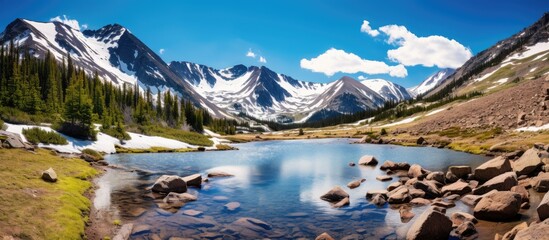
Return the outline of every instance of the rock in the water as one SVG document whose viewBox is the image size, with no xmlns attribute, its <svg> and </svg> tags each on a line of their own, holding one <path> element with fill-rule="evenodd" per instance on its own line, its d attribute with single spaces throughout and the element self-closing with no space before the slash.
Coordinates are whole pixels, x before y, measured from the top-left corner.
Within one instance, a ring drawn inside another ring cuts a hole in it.
<svg viewBox="0 0 549 240">
<path fill-rule="evenodd" d="M 458 226 L 467 221 L 471 222 L 475 224 L 478 223 L 478 220 L 472 215 L 468 213 L 462 212 L 454 212 L 451 216 L 450 218 L 454 226 Z"/>
<path fill-rule="evenodd" d="M 331 237 L 328 233 L 325 232 L 321 234 L 314 239 L 316 240 L 333 240 L 335 239 Z"/>
<path fill-rule="evenodd" d="M 360 165 L 367 165 L 374 166 L 378 164 L 378 163 L 377 159 L 373 156 L 367 155 L 361 157 L 358 163 Z"/>
<path fill-rule="evenodd" d="M 349 182 L 347 185 L 348 188 L 353 189 L 359 187 L 361 184 L 362 180 L 354 180 L 356 181 Z"/>
<path fill-rule="evenodd" d="M 56 182 L 57 180 L 57 175 L 55 171 L 50 167 L 50 168 L 42 172 L 42 176 L 41 177 L 44 181 L 49 182 Z"/>
<path fill-rule="evenodd" d="M 373 198 L 375 195 L 380 194 L 385 198 L 387 198 L 387 195 L 388 191 L 386 190 L 368 190 L 366 194 L 366 198 L 369 199 Z"/>
<path fill-rule="evenodd" d="M 517 185 L 518 183 L 517 177 L 515 173 L 513 172 L 507 172 L 493 178 L 486 182 L 482 185 L 478 187 L 473 190 L 473 194 L 478 195 L 487 193 L 493 190 L 504 191 L 509 191 L 512 187 Z"/>
<path fill-rule="evenodd" d="M 542 221 L 548 218 L 549 218 L 549 192 L 545 194 L 543 198 L 540 202 L 537 208 L 537 212 L 540 220 Z"/>
<path fill-rule="evenodd" d="M 416 164 L 412 164 L 414 165 L 411 165 L 408 171 L 408 176 L 411 178 L 416 178 L 424 174 L 425 174 L 425 172 L 420 165 Z"/>
<path fill-rule="evenodd" d="M 347 197 L 334 204 L 333 207 L 335 208 L 339 208 L 349 205 L 350 203 L 349 197 Z"/>
<path fill-rule="evenodd" d="M 446 208 L 446 209 L 449 208 L 455 207 L 455 203 L 451 202 L 453 201 L 448 202 L 444 201 L 434 201 L 432 204 L 432 206 L 436 206 Z"/>
<path fill-rule="evenodd" d="M 406 237 L 407 240 L 424 239 L 448 239 L 449 235 L 452 230 L 452 222 L 442 213 L 433 210 L 433 208 L 429 208 L 420 215 L 418 219 L 414 222 L 408 231 Z"/>
<path fill-rule="evenodd" d="M 410 201 L 410 203 L 413 205 L 420 206 L 427 205 L 431 204 L 431 200 L 430 200 L 423 198 L 415 198 Z"/>
<path fill-rule="evenodd" d="M 384 195 L 380 194 L 377 194 L 375 195 L 371 198 L 371 202 L 376 205 L 379 206 L 386 205 L 384 204 L 388 201 L 386 201 L 386 197 Z"/>
<path fill-rule="evenodd" d="M 381 170 L 392 170 L 390 171 L 403 170 L 408 171 L 410 167 L 410 165 L 409 164 L 404 162 L 398 163 L 392 162 L 394 161 L 386 160 L 380 167 Z"/>
<path fill-rule="evenodd" d="M 467 221 L 466 221 L 456 227 L 452 232 L 451 235 L 459 238 L 460 239 L 475 239 L 478 235 L 478 233 L 474 224 L 474 223 Z"/>
<path fill-rule="evenodd" d="M 217 177 L 231 177 L 235 175 L 222 171 L 210 171 L 207 176 L 210 178 Z"/>
<path fill-rule="evenodd" d="M 409 194 L 411 198 L 422 198 L 426 197 L 426 193 L 423 190 L 414 188 L 409 188 Z"/>
<path fill-rule="evenodd" d="M 335 203 L 339 202 L 345 198 L 349 198 L 349 194 L 344 191 L 341 187 L 337 186 L 333 188 L 330 191 L 325 194 L 321 196 L 321 199 L 329 202 Z"/>
<path fill-rule="evenodd" d="M 522 202 L 529 202 L 529 198 L 530 196 L 528 190 L 523 186 L 519 186 L 521 185 L 512 187 L 510 191 L 518 193 L 521 195 Z"/>
<path fill-rule="evenodd" d="M 400 187 L 392 191 L 387 194 L 388 196 L 387 202 L 390 204 L 398 204 L 407 203 L 411 200 L 411 196 L 409 194 L 409 190 L 407 187 L 403 186 Z"/>
<path fill-rule="evenodd" d="M 424 181 L 419 181 L 414 184 L 414 187 L 418 189 L 423 190 L 425 193 L 425 197 L 428 198 L 435 198 L 441 196 L 441 193 L 437 186 L 435 181 L 430 181 L 426 180 Z"/>
<path fill-rule="evenodd" d="M 187 187 L 186 183 L 181 177 L 173 175 L 164 175 L 160 177 L 159 177 L 152 187 L 152 191 L 155 192 L 159 192 L 168 193 L 172 192 L 179 193 L 183 193 L 187 191 Z"/>
<path fill-rule="evenodd" d="M 468 174 L 472 173 L 471 168 L 470 166 L 451 166 L 448 168 L 448 172 L 450 172 L 459 178 L 464 179 L 468 176 Z"/>
<path fill-rule="evenodd" d="M 475 169 L 474 173 L 475 179 L 480 180 L 478 181 L 484 182 L 489 180 L 493 178 L 506 172 L 512 171 L 510 161 L 500 156 L 486 162 Z"/>
<path fill-rule="evenodd" d="M 177 208 L 181 207 L 186 203 L 192 201 L 196 201 L 197 197 L 191 194 L 187 193 L 182 193 L 170 192 L 163 200 L 164 203 L 167 204 L 166 208 Z"/>
<path fill-rule="evenodd" d="M 450 194 L 454 194 L 463 195 L 472 191 L 472 190 L 468 183 L 460 179 L 461 180 L 457 181 L 456 182 L 446 186 L 442 187 L 442 195 Z"/>
<path fill-rule="evenodd" d="M 452 172 L 448 171 L 447 173 L 446 171 L 445 178 L 445 182 L 448 183 L 453 183 L 460 179 L 454 174 Z"/>
<path fill-rule="evenodd" d="M 265 222 L 258 219 L 248 217 L 240 218 L 229 225 L 227 228 L 235 232 L 239 233 L 241 238 L 256 239 L 264 238 L 272 230 L 272 226 Z"/>
<path fill-rule="evenodd" d="M 377 175 L 376 180 L 381 181 L 388 181 L 392 180 L 392 177 L 391 176 L 383 175 L 382 176 L 378 176 Z"/>
<path fill-rule="evenodd" d="M 547 219 L 539 223 L 531 223 L 529 227 L 518 231 L 514 239 L 517 240 L 524 240 L 543 239 L 547 239 L 549 235 L 549 219 Z"/>
<path fill-rule="evenodd" d="M 546 176 L 546 174 L 543 174 L 543 175 L 535 177 L 532 181 L 533 182 L 532 187 L 535 191 L 540 192 L 545 192 L 549 191 L 549 177 Z"/>
<path fill-rule="evenodd" d="M 138 217 L 145 213 L 146 211 L 146 209 L 141 207 L 137 207 L 139 208 L 135 208 L 129 211 L 129 215 L 131 215 L 133 217 Z"/>
<path fill-rule="evenodd" d="M 133 229 L 133 224 L 129 223 L 128 224 L 124 224 L 113 238 L 113 240 L 127 240 L 129 239 Z"/>
<path fill-rule="evenodd" d="M 353 162 L 349 162 L 348 165 L 352 167 L 356 166 L 357 165 Z"/>
<path fill-rule="evenodd" d="M 240 207 L 240 203 L 238 202 L 232 202 L 225 204 L 224 207 L 226 210 L 231 211 L 235 211 L 239 209 Z"/>
<path fill-rule="evenodd" d="M 444 184 L 445 182 L 445 174 L 442 172 L 438 171 L 436 172 L 432 172 L 427 175 L 425 179 L 428 180 L 432 180 L 436 181 L 441 184 Z"/>
<path fill-rule="evenodd" d="M 133 229 L 131 235 L 139 235 L 149 233 L 151 232 L 151 226 L 143 224 L 132 227 L 134 228 Z"/>
<path fill-rule="evenodd" d="M 490 194 L 484 196 L 476 205 L 474 209 L 474 216 L 479 219 L 491 221 L 510 221 L 515 219 L 520 209 L 521 201 L 520 194 L 508 191 L 501 191 L 499 192 L 494 192 Z"/>
<path fill-rule="evenodd" d="M 200 188 L 202 183 L 202 176 L 199 174 L 194 174 L 181 178 L 186 182 L 187 186 L 191 186 Z"/>
<path fill-rule="evenodd" d="M 184 209 L 183 214 L 194 217 L 202 215 L 204 213 L 201 211 L 194 210 L 192 209 L 187 209 L 189 210 L 185 210 Z"/>
<path fill-rule="evenodd" d="M 513 165 L 513 169 L 516 173 L 518 176 L 523 175 L 528 175 L 538 168 L 542 165 L 541 159 L 538 154 L 539 154 L 539 150 L 538 150 L 534 148 L 527 150 L 520 158 L 514 161 Z"/>
<path fill-rule="evenodd" d="M 524 229 L 528 228 L 528 224 L 525 222 L 521 222 L 521 223 L 517 225 L 511 230 L 504 234 L 501 240 L 511 240 L 515 239 L 516 236 L 518 232 Z"/>
<path fill-rule="evenodd" d="M 402 184 L 401 182 L 394 182 L 392 183 L 387 187 L 387 191 L 391 191 L 403 185 Z"/>
<path fill-rule="evenodd" d="M 399 209 L 399 210 L 401 221 L 402 223 L 406 223 L 410 221 L 415 215 L 414 213 L 409 210 L 412 210 L 408 207 L 404 207 L 404 206 Z"/>
</svg>

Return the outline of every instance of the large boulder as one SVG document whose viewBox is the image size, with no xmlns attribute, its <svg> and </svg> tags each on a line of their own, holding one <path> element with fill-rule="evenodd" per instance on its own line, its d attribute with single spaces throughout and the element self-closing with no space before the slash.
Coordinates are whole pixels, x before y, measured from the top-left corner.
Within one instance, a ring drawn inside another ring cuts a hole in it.
<svg viewBox="0 0 549 240">
<path fill-rule="evenodd" d="M 463 195 L 472 191 L 472 190 L 468 183 L 460 179 L 460 180 L 456 182 L 449 185 L 444 186 L 441 191 L 442 193 L 442 195 L 450 194 L 454 194 Z"/>
<path fill-rule="evenodd" d="M 513 169 L 517 174 L 518 176 L 523 175 L 528 175 L 538 168 L 543 164 L 540 157 L 539 156 L 539 150 L 533 148 L 528 150 L 520 157 L 520 158 L 514 161 L 513 165 Z"/>
<path fill-rule="evenodd" d="M 365 155 L 360 158 L 358 164 L 361 165 L 367 165 L 374 166 L 378 164 L 378 160 L 373 156 L 369 155 Z"/>
<path fill-rule="evenodd" d="M 474 239 L 478 238 L 478 233 L 476 229 L 475 224 L 469 221 L 465 221 L 459 225 L 451 232 L 451 236 L 456 238 L 459 239 Z"/>
<path fill-rule="evenodd" d="M 187 186 L 191 186 L 200 188 L 202 183 L 202 176 L 199 174 L 194 174 L 181 178 L 186 182 Z"/>
<path fill-rule="evenodd" d="M 468 176 L 468 174 L 472 173 L 471 168 L 470 166 L 450 166 L 448 169 L 448 171 L 455 175 L 455 176 L 459 178 L 464 179 Z"/>
<path fill-rule="evenodd" d="M 545 192 L 549 191 L 549 173 L 541 173 L 537 175 L 539 176 L 534 177 L 530 182 L 534 190 L 538 192 Z"/>
<path fill-rule="evenodd" d="M 425 192 L 425 197 L 428 198 L 435 198 L 441 196 L 441 193 L 438 187 L 437 186 L 436 181 L 433 181 L 425 180 L 423 181 L 419 181 L 414 184 L 414 188 L 421 190 Z"/>
<path fill-rule="evenodd" d="M 185 181 L 180 177 L 175 175 L 162 175 L 162 176 L 158 178 L 156 182 L 153 184 L 152 189 L 153 192 L 169 193 L 172 192 L 179 193 L 183 193 L 187 191 L 187 185 Z"/>
<path fill-rule="evenodd" d="M 501 156 L 490 160 L 481 165 L 475 169 L 474 173 L 475 179 L 480 180 L 478 181 L 484 182 L 489 180 L 497 176 L 506 172 L 512 171 L 511 165 L 510 161 Z"/>
<path fill-rule="evenodd" d="M 549 218 L 549 192 L 545 194 L 543 198 L 539 204 L 537 208 L 537 212 L 540 220 L 542 221 L 548 218 Z"/>
<path fill-rule="evenodd" d="M 531 225 L 527 228 L 518 231 L 514 239 L 517 240 L 524 240 L 543 239 L 547 239 L 549 235 L 549 219 L 547 219 L 539 223 L 531 223 Z"/>
<path fill-rule="evenodd" d="M 17 134 L 1 130 L 0 131 L 0 136 L 4 136 L 5 138 L 4 143 L 8 146 L 6 147 L 15 148 L 25 148 L 25 142 L 24 142 L 19 134 Z"/>
<path fill-rule="evenodd" d="M 483 197 L 476 205 L 474 209 L 474 216 L 479 219 L 491 221 L 499 221 L 497 222 L 515 220 L 516 217 L 520 209 L 521 203 L 521 198 L 520 194 L 508 191 L 501 191 L 499 192 L 494 192 Z"/>
<path fill-rule="evenodd" d="M 55 171 L 50 167 L 50 168 L 42 172 L 41 178 L 45 181 L 48 182 L 56 182 L 57 180 L 57 175 Z"/>
<path fill-rule="evenodd" d="M 421 166 L 417 164 L 412 164 L 414 165 L 411 165 L 408 171 L 408 176 L 411 178 L 416 178 L 420 176 L 421 176 L 427 172 L 421 167 Z"/>
<path fill-rule="evenodd" d="M 344 199 L 349 197 L 349 194 L 344 191 L 341 187 L 337 186 L 336 186 L 333 188 L 325 194 L 321 196 L 321 199 L 332 203 L 336 203 L 339 202 Z"/>
<path fill-rule="evenodd" d="M 448 239 L 449 235 L 452 230 L 452 222 L 442 213 L 433 210 L 433 208 L 429 208 L 420 215 L 417 219 L 412 225 L 408 231 L 406 237 L 407 240 L 424 239 Z"/>
<path fill-rule="evenodd" d="M 505 191 L 509 191 L 512 187 L 517 185 L 518 184 L 517 175 L 513 172 L 506 172 L 491 179 L 473 190 L 473 194 L 478 195 L 484 194 L 489 192 L 492 190 Z"/>
<path fill-rule="evenodd" d="M 388 160 L 384 162 L 380 167 L 381 170 L 389 170 L 393 171 L 400 170 L 405 170 L 407 171 L 410 167 L 410 165 L 408 163 L 404 162 L 395 163 L 395 162 Z"/>
</svg>

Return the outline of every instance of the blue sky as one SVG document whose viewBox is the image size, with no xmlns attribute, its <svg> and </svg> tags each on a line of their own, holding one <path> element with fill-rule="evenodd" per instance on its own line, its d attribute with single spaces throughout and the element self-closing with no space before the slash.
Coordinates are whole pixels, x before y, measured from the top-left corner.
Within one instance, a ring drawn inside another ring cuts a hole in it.
<svg viewBox="0 0 549 240">
<path fill-rule="evenodd" d="M 164 48 L 162 56 L 165 61 L 182 60 L 204 64 L 217 68 L 223 68 L 242 63 L 246 65 L 264 65 L 275 71 L 306 81 L 327 82 L 348 74 L 353 77 L 380 78 L 391 80 L 406 87 L 410 87 L 417 84 L 441 67 L 454 66 L 462 61 L 468 54 L 475 54 L 530 25 L 542 16 L 549 8 L 547 1 L 537 0 L 513 1 L 443 1 L 435 0 L 413 1 L 323 1 L 316 0 L 290 1 L 134 1 L 56 1 L 0 0 L 3 7 L 0 11 L 0 24 L 2 28 L 18 17 L 41 21 L 47 21 L 56 16 L 66 15 L 91 29 L 96 29 L 111 23 L 118 23 L 126 27 L 157 53 Z M 365 19 L 372 30 L 360 31 Z M 245 56 L 251 50 L 256 58 Z M 260 62 L 260 57 L 266 59 L 265 63 Z M 437 54 L 425 54 L 433 51 Z"/>
</svg>

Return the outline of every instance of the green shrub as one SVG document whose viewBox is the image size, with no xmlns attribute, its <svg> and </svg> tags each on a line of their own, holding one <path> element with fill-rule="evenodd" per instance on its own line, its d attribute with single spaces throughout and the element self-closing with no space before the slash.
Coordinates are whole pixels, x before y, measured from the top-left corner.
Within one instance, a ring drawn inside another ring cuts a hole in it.
<svg viewBox="0 0 549 240">
<path fill-rule="evenodd" d="M 387 135 L 387 130 L 384 128 L 382 128 L 380 132 L 380 135 Z"/>
<path fill-rule="evenodd" d="M 44 123 L 50 123 L 54 122 L 60 118 L 58 114 L 49 115 L 39 114 L 32 115 L 17 109 L 8 107 L 0 107 L 0 118 L 6 122 L 16 124 L 26 124 L 28 125 Z"/>
<path fill-rule="evenodd" d="M 86 148 L 86 149 L 81 150 L 82 154 L 87 154 L 92 156 L 97 160 L 101 160 L 103 159 L 103 155 L 100 153 L 92 149 Z"/>
<path fill-rule="evenodd" d="M 42 143 L 47 144 L 49 144 L 64 145 L 68 143 L 66 139 L 56 132 L 43 130 L 37 127 L 32 128 L 28 129 L 23 129 L 22 133 L 28 141 L 34 144 Z"/>
<path fill-rule="evenodd" d="M 130 136 L 124 129 L 121 125 L 119 125 L 115 127 L 104 127 L 104 126 L 100 128 L 100 131 L 108 135 L 118 139 L 121 140 L 131 140 L 131 138 Z"/>
<path fill-rule="evenodd" d="M 94 141 L 97 140 L 97 132 L 91 127 L 68 123 L 69 122 L 65 122 L 60 124 L 56 124 L 53 128 L 57 130 L 57 131 L 66 135 L 69 136 L 79 139 L 86 140 L 90 140 Z"/>
<path fill-rule="evenodd" d="M 139 126 L 139 129 L 143 134 L 153 136 L 158 136 L 172 139 L 180 141 L 194 145 L 203 146 L 212 146 L 213 142 L 206 136 L 195 132 L 187 131 L 180 129 L 171 128 L 159 126 L 150 125 L 148 126 Z"/>
</svg>

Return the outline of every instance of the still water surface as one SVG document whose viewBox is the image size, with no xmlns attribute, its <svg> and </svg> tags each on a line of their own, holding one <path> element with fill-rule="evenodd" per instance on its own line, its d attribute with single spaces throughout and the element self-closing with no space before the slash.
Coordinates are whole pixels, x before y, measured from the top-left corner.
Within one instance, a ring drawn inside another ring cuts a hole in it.
<svg viewBox="0 0 549 240">
<path fill-rule="evenodd" d="M 468 165 L 473 168 L 486 161 L 486 157 L 430 147 L 404 147 L 389 145 L 351 144 L 349 139 L 324 139 L 320 140 L 303 140 L 256 142 L 234 145 L 241 150 L 231 151 L 186 153 L 120 154 L 107 156 L 107 162 L 133 171 L 110 170 L 101 178 L 94 203 L 96 208 L 116 212 L 124 222 L 150 225 L 153 233 L 164 239 L 171 237 L 198 237 L 253 238 L 261 237 L 280 238 L 313 238 L 325 231 L 337 238 L 350 237 L 354 239 L 391 239 L 403 237 L 411 223 L 401 223 L 398 211 L 387 205 L 379 208 L 365 200 L 365 192 L 371 189 L 384 189 L 399 178 L 389 182 L 376 181 L 375 177 L 386 173 L 378 169 L 385 159 L 400 162 L 416 163 L 431 171 L 446 171 L 450 165 Z M 188 203 L 176 212 L 170 213 L 159 208 L 157 202 L 145 188 L 151 185 L 160 175 L 166 174 L 184 176 L 196 173 L 204 174 L 212 170 L 223 170 L 236 176 L 228 178 L 214 178 L 201 189 L 191 189 L 190 193 L 198 195 L 198 201 Z M 350 195 L 350 206 L 335 210 L 326 202 L 319 199 L 334 186 L 342 186 Z M 231 231 L 237 224 L 230 224 L 243 217 L 249 217 L 261 220 L 269 224 L 271 229 L 255 228 L 250 231 Z M 381 162 L 377 167 L 349 166 L 348 162 L 357 162 L 362 155 L 373 155 Z M 224 205 L 229 202 L 240 202 L 240 209 L 234 212 L 225 211 Z M 367 180 L 359 187 L 352 190 L 346 187 L 348 182 L 362 178 Z M 200 211 L 200 215 L 193 218 L 182 213 L 190 209 Z M 137 208 L 143 208 L 147 211 L 138 217 L 131 216 Z M 468 207 L 459 204 L 448 213 L 459 210 L 469 211 Z M 425 207 L 413 208 L 417 216 L 412 221 L 419 216 Z M 134 238 L 145 238 L 145 234 Z"/>
</svg>

